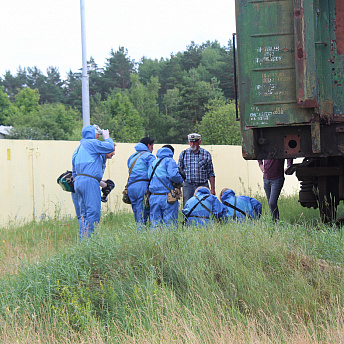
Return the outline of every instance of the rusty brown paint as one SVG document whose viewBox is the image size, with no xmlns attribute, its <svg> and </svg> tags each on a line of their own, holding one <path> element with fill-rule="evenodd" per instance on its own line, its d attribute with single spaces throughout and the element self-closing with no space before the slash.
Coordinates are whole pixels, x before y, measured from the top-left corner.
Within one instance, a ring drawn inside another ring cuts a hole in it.
<svg viewBox="0 0 344 344">
<path fill-rule="evenodd" d="M 244 159 L 247 159 L 249 156 L 248 152 L 243 148 L 245 147 L 242 147 L 242 155 Z"/>
<path fill-rule="evenodd" d="M 300 100 L 300 103 L 298 105 L 299 107 L 308 108 L 314 108 L 318 106 L 318 104 L 316 100 L 314 99 L 306 99 L 304 100 Z"/>
<path fill-rule="evenodd" d="M 321 153 L 321 149 L 320 128 L 320 122 L 317 120 L 315 120 L 315 121 L 311 123 L 311 131 L 312 149 L 313 153 L 318 154 L 316 153 Z"/>
<path fill-rule="evenodd" d="M 303 51 L 303 47 L 301 47 L 297 49 L 297 58 L 299 59 L 303 59 L 304 57 Z"/>
<path fill-rule="evenodd" d="M 284 150 L 286 154 L 291 155 L 297 155 L 301 150 L 300 144 L 301 140 L 300 135 L 294 134 L 292 135 L 285 135 L 284 138 Z"/>
<path fill-rule="evenodd" d="M 336 23 L 336 37 L 337 53 L 341 55 L 344 55 L 344 1 L 342 0 L 336 0 L 335 3 Z"/>
<path fill-rule="evenodd" d="M 307 75 L 307 70 L 306 66 L 307 62 L 306 43 L 306 39 L 305 34 L 307 25 L 305 21 L 304 14 L 303 2 L 299 0 L 295 0 L 294 17 L 294 24 L 295 38 L 296 50 L 295 59 L 297 75 L 297 95 L 296 93 L 297 103 L 298 107 L 303 108 L 313 108 L 317 106 L 316 96 L 312 92 L 312 91 L 306 87 L 309 83 Z"/>
</svg>

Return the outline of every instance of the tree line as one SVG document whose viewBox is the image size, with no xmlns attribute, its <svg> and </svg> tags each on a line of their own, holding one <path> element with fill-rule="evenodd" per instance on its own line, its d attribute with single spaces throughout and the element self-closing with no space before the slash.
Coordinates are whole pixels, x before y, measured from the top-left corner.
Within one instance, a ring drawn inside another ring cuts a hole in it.
<svg viewBox="0 0 344 344">
<path fill-rule="evenodd" d="M 118 142 L 136 142 L 143 136 L 153 136 L 157 143 L 185 143 L 188 132 L 199 131 L 203 136 L 201 141 L 205 144 L 240 144 L 240 132 L 239 125 L 235 118 L 233 66 L 233 48 L 230 40 L 227 47 L 221 46 L 217 41 L 200 44 L 191 43 L 184 52 L 179 52 L 165 59 L 149 59 L 144 57 L 137 63 L 132 60 L 124 47 L 119 47 L 117 51 L 111 50 L 104 67 L 99 68 L 92 56 L 88 62 L 90 105 L 90 121 L 110 130 L 110 135 Z M 49 67 L 45 74 L 36 67 L 19 68 L 14 76 L 9 70 L 0 79 L 0 125 L 9 125 L 13 127 L 10 138 L 25 139 L 79 140 L 81 136 L 82 121 L 81 70 L 75 72 L 69 71 L 66 80 L 62 80 L 58 68 Z"/>
</svg>

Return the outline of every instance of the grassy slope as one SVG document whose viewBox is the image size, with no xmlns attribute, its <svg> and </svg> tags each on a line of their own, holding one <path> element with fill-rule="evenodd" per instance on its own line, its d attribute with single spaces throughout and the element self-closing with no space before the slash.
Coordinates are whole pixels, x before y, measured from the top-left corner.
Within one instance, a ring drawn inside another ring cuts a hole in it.
<svg viewBox="0 0 344 344">
<path fill-rule="evenodd" d="M 75 343 L 136 342 L 218 343 L 223 342 L 324 342 L 343 338 L 342 314 L 344 287 L 342 280 L 342 268 L 344 261 L 342 231 L 336 228 L 326 227 L 317 221 L 318 215 L 314 210 L 301 208 L 293 197 L 280 199 L 281 221 L 276 225 L 270 222 L 266 209 L 260 221 L 241 224 L 214 225 L 207 228 L 137 233 L 131 214 L 111 215 L 104 216 L 97 237 L 78 243 L 76 221 L 48 221 L 16 228 L 0 229 L 2 271 L 0 269 L 0 314 L 1 342 L 15 342 L 29 337 L 28 343 L 65 342 Z"/>
</svg>

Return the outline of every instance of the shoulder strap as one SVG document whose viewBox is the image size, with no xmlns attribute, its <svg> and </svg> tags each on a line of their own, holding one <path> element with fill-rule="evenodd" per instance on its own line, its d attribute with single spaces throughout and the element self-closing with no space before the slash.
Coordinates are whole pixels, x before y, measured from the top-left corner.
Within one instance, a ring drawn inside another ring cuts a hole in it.
<svg viewBox="0 0 344 344">
<path fill-rule="evenodd" d="M 135 164 L 139 157 L 145 153 L 145 152 L 138 153 L 138 152 L 132 157 L 136 157 L 134 156 L 138 155 L 137 157 L 132 164 L 129 171 L 129 174 L 127 182 L 126 187 L 128 187 L 129 177 Z"/>
<path fill-rule="evenodd" d="M 211 195 L 206 195 L 204 198 L 200 199 L 195 195 L 195 197 L 199 200 L 199 204 L 208 211 L 209 211 L 209 213 L 213 216 L 214 216 L 213 212 L 205 206 L 202 202 L 202 200 L 204 200 L 210 196 Z"/>
<path fill-rule="evenodd" d="M 145 153 L 146 152 L 140 152 L 142 153 L 138 153 L 135 155 L 133 156 L 135 156 L 138 154 L 139 154 L 132 164 L 129 171 L 129 175 L 130 175 L 134 166 L 136 162 L 139 158 L 139 157 Z"/>
<path fill-rule="evenodd" d="M 158 166 L 164 158 L 161 158 L 154 167 L 150 178 L 149 181 L 149 185 L 151 181 L 156 170 Z"/>
<path fill-rule="evenodd" d="M 168 189 L 168 186 L 157 176 L 156 176 L 163 185 L 164 185 L 167 190 L 169 190 L 169 192 L 172 191 L 172 189 L 171 191 L 169 187 Z"/>
<path fill-rule="evenodd" d="M 226 201 L 223 201 L 223 204 L 234 209 L 235 210 L 246 216 L 250 218 L 252 218 L 252 216 L 250 216 L 250 215 L 246 213 L 242 210 L 233 205 L 232 205 Z"/>
<path fill-rule="evenodd" d="M 170 189 L 156 174 L 156 176 L 158 179 L 165 187 L 169 192 L 173 191 L 171 190 Z"/>
<path fill-rule="evenodd" d="M 196 196 L 194 197 L 196 197 L 198 201 L 191 209 L 189 213 L 190 214 L 184 215 L 185 217 L 183 221 L 183 225 L 185 224 L 188 219 L 191 215 L 192 213 L 198 205 L 199 204 L 200 204 L 205 208 L 213 215 L 213 213 L 200 201 L 204 200 L 210 196 L 208 195 L 206 195 L 206 196 L 201 199 L 200 199 Z"/>
</svg>

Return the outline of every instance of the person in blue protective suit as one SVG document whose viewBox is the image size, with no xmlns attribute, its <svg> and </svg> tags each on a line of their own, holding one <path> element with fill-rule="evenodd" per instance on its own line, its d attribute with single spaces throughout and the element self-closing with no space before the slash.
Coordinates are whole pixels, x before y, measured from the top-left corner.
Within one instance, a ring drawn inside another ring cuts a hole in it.
<svg viewBox="0 0 344 344">
<path fill-rule="evenodd" d="M 196 189 L 193 197 L 190 198 L 186 203 L 182 211 L 184 217 L 183 225 L 205 225 L 209 223 L 212 219 L 217 220 L 221 220 L 226 218 L 228 212 L 227 207 L 220 202 L 217 197 L 211 194 L 209 188 L 200 186 Z"/>
<path fill-rule="evenodd" d="M 262 211 L 262 206 L 260 202 L 253 198 L 248 196 L 236 196 L 232 189 L 225 188 L 221 191 L 220 196 L 221 201 L 228 209 L 227 217 L 230 219 L 237 220 L 235 221 L 240 222 L 246 219 L 259 219 L 261 215 Z"/>
<path fill-rule="evenodd" d="M 78 147 L 73 154 L 72 158 L 75 194 L 72 201 L 77 201 L 79 208 L 76 207 L 76 213 L 80 213 L 79 230 L 79 234 L 80 238 L 86 237 L 90 237 L 94 230 L 94 226 L 100 221 L 101 201 L 101 193 L 99 185 L 102 179 L 106 155 L 115 151 L 115 145 L 113 141 L 109 136 L 109 130 L 101 130 L 104 142 L 98 140 L 99 135 L 96 131 L 95 125 L 84 126 L 82 133 L 82 138 Z"/>
<path fill-rule="evenodd" d="M 83 233 L 82 228 L 84 222 L 83 220 L 85 215 L 82 215 L 81 212 L 78 195 L 75 191 L 71 193 L 72 195 L 72 199 L 76 213 L 79 225 L 79 231 L 81 235 L 82 231 Z M 115 154 L 115 150 L 112 152 L 102 156 L 103 163 L 102 170 L 103 168 L 103 173 L 105 172 L 106 164 L 106 159 L 112 159 L 112 158 Z M 114 187 L 114 183 L 110 180 L 101 180 L 99 184 L 102 189 L 102 191 L 105 190 L 109 189 L 109 181 L 113 183 L 113 184 L 110 188 L 114 188 Z M 103 192 L 102 201 L 105 202 L 107 201 L 107 196 L 104 196 L 104 192 Z M 76 176 L 76 173 L 74 169 L 73 178 L 74 180 Z M 103 199 L 104 197 L 105 201 Z"/>
<path fill-rule="evenodd" d="M 151 193 L 149 200 L 150 210 L 150 220 L 152 227 L 156 227 L 164 223 L 168 226 L 177 226 L 179 202 L 176 197 L 172 197 L 173 190 L 177 187 L 181 187 L 183 180 L 182 176 L 179 173 L 178 165 L 173 158 L 174 148 L 170 145 L 165 145 L 157 151 L 157 159 L 152 164 L 149 169 L 148 176 L 151 180 L 149 186 L 149 190 Z M 170 199 L 167 195 L 172 191 Z"/>
<path fill-rule="evenodd" d="M 144 209 L 143 204 L 143 198 L 146 190 L 147 190 L 149 181 L 148 174 L 148 170 L 153 161 L 156 159 L 153 153 L 154 139 L 149 137 L 144 137 L 134 146 L 136 152 L 129 157 L 127 164 L 129 173 L 128 184 L 128 195 L 130 199 L 133 212 L 134 212 L 135 221 L 138 225 L 138 229 L 141 229 L 143 225 L 145 225 L 149 216 L 149 210 Z"/>
<path fill-rule="evenodd" d="M 79 229 L 79 234 L 81 233 L 81 229 L 83 224 L 83 219 L 81 213 L 79 202 L 78 196 L 77 195 L 74 190 L 74 192 L 72 192 L 72 199 L 76 213 L 77 219 L 78 219 Z"/>
</svg>

